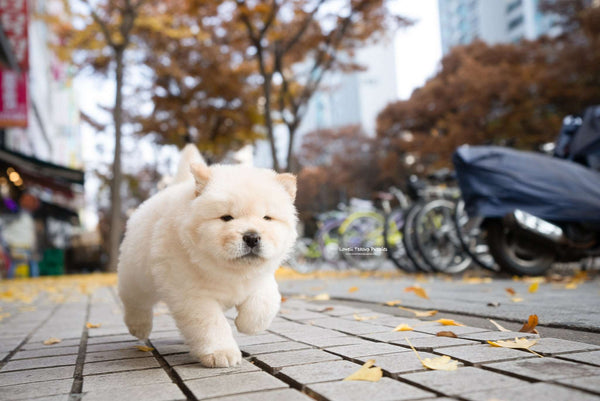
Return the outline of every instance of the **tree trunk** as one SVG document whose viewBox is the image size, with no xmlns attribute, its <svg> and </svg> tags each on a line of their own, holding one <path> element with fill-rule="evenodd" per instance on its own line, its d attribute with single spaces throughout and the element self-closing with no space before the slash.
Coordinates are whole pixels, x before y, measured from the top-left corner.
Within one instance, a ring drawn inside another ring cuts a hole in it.
<svg viewBox="0 0 600 401">
<path fill-rule="evenodd" d="M 273 168 L 276 172 L 280 172 L 280 168 L 279 163 L 277 156 L 273 123 L 271 113 L 271 87 L 270 78 L 263 72 L 263 79 L 264 79 L 263 88 L 265 98 L 264 113 L 265 123 L 267 130 L 267 136 L 269 141 L 272 159 L 273 161 Z M 264 71 L 262 67 L 261 70 Z"/>
<path fill-rule="evenodd" d="M 295 157 L 293 153 L 293 149 L 295 136 L 297 129 L 298 124 L 298 120 L 297 120 L 286 126 L 288 127 L 288 136 L 289 140 L 288 145 L 286 159 L 287 163 L 286 172 L 297 173 L 298 168 Z"/>
<path fill-rule="evenodd" d="M 115 136 L 115 145 L 114 158 L 112 168 L 112 178 L 110 187 L 111 195 L 110 229 L 109 234 L 109 271 L 116 271 L 118 263 L 119 251 L 120 242 L 123 230 L 122 217 L 121 186 L 122 182 L 121 159 L 122 113 L 123 109 L 122 100 L 123 72 L 124 74 L 123 56 L 124 50 L 115 49 L 116 73 L 116 88 L 115 103 L 113 113 Z"/>
</svg>

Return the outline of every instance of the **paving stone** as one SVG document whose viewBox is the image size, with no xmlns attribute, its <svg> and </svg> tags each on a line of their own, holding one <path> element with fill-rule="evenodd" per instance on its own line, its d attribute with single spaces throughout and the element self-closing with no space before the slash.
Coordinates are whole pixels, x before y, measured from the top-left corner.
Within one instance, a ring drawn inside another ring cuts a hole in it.
<svg viewBox="0 0 600 401">
<path fill-rule="evenodd" d="M 24 371 L 15 371 L 0 373 L 0 386 L 47 381 L 50 380 L 54 380 L 72 378 L 74 373 L 74 366 L 65 366 L 63 367 L 56 367 L 35 369 Z"/>
<path fill-rule="evenodd" d="M 35 341 L 29 342 L 22 347 L 21 350 L 30 350 L 50 348 L 57 348 L 73 346 L 80 346 L 80 338 L 75 339 L 64 339 L 59 343 L 54 344 L 50 345 L 44 345 L 42 340 Z M 54 336 L 49 334 L 49 335 L 44 338 L 46 339 Z"/>
<path fill-rule="evenodd" d="M 429 336 L 427 337 L 419 337 L 407 340 L 406 339 L 392 340 L 388 342 L 395 344 L 402 345 L 406 347 L 410 347 L 411 345 L 418 350 L 431 351 L 434 349 L 456 346 L 467 345 L 474 345 L 479 343 L 474 341 L 454 338 L 446 337 Z"/>
<path fill-rule="evenodd" d="M 278 369 L 287 366 L 299 365 L 303 364 L 336 360 L 342 359 L 340 357 L 321 350 L 313 349 L 309 349 L 307 350 L 303 350 L 284 352 L 265 354 L 258 355 L 256 359 L 266 364 L 273 369 Z"/>
<path fill-rule="evenodd" d="M 187 365 L 175 366 L 174 369 L 183 380 L 200 379 L 215 376 L 220 376 L 232 374 L 260 371 L 258 367 L 244 359 L 243 359 L 240 365 L 234 367 L 224 368 L 207 368 L 198 363 Z"/>
<path fill-rule="evenodd" d="M 291 321 L 286 321 L 282 322 L 278 322 L 271 324 L 268 330 L 271 332 L 285 335 L 287 333 L 295 332 L 303 329 L 306 327 L 310 327 L 310 325 L 300 323 Z"/>
<path fill-rule="evenodd" d="M 285 383 L 264 372 L 260 371 L 258 372 L 239 373 L 232 375 L 225 375 L 187 381 L 185 383 L 188 387 L 198 399 L 203 399 L 236 394 L 288 387 Z"/>
<path fill-rule="evenodd" d="M 101 344 L 105 343 L 124 342 L 130 341 L 134 339 L 130 334 L 124 334 L 120 335 L 104 336 L 96 337 L 92 337 L 88 338 L 87 345 Z"/>
<path fill-rule="evenodd" d="M 135 386 L 142 386 L 159 383 L 171 383 L 171 379 L 165 372 L 163 369 L 147 369 L 145 370 L 141 370 L 121 372 L 106 374 L 86 376 L 83 381 L 83 392 L 92 392 L 115 388 L 121 388 Z"/>
<path fill-rule="evenodd" d="M 149 384 L 141 386 L 126 387 L 122 388 L 106 389 L 88 392 L 83 395 L 83 400 L 90 401 L 103 401 L 126 400 L 160 401 L 183 400 L 187 399 L 175 383 L 162 383 L 160 384 Z"/>
<path fill-rule="evenodd" d="M 153 354 L 150 352 L 144 352 L 136 348 L 128 349 L 110 351 L 94 352 L 86 354 L 85 361 L 86 363 L 108 361 L 125 359 L 136 358 L 143 358 L 151 356 Z"/>
<path fill-rule="evenodd" d="M 0 372 L 14 371 L 19 370 L 54 367 L 61 366 L 75 365 L 77 357 L 77 355 L 64 355 L 62 356 L 55 356 L 38 358 L 15 360 L 10 360 L 5 366 L 0 369 Z"/>
<path fill-rule="evenodd" d="M 573 377 L 599 375 L 600 373 L 600 368 L 593 366 L 581 364 L 549 357 L 537 358 L 488 364 L 484 365 L 493 370 L 518 376 L 531 380 L 547 381 Z"/>
<path fill-rule="evenodd" d="M 88 345 L 86 348 L 86 353 L 97 352 L 101 352 L 119 350 L 135 349 L 135 345 L 146 345 L 140 341 L 128 341 L 126 342 L 111 343 Z"/>
<path fill-rule="evenodd" d="M 164 358 L 170 366 L 175 366 L 189 364 L 195 364 L 200 362 L 188 352 L 185 353 L 168 355 L 163 356 Z"/>
<path fill-rule="evenodd" d="M 243 346 L 268 343 L 275 342 L 285 341 L 286 339 L 282 337 L 275 334 L 269 333 L 257 335 L 251 336 L 240 336 L 235 338 L 239 347 Z"/>
<path fill-rule="evenodd" d="M 361 365 L 344 360 L 314 363 L 295 366 L 291 366 L 282 368 L 279 374 L 291 379 L 301 384 L 305 384 L 330 381 L 341 380 L 358 370 Z"/>
<path fill-rule="evenodd" d="M 375 366 L 378 366 L 389 373 L 394 376 L 401 374 L 427 370 L 411 349 L 409 352 L 381 355 L 366 355 L 355 359 L 363 363 L 371 359 L 375 360 Z M 438 357 L 440 356 L 426 352 L 419 352 L 420 358 L 427 358 Z"/>
<path fill-rule="evenodd" d="M 49 348 L 38 349 L 26 351 L 19 351 L 12 356 L 11 361 L 20 359 L 37 358 L 51 356 L 58 356 L 63 355 L 78 354 L 79 350 L 79 346 L 73 346 L 71 347 Z"/>
<path fill-rule="evenodd" d="M 329 316 L 323 314 L 306 310 L 291 310 L 283 308 L 279 311 L 279 316 L 284 317 L 282 318 L 298 321 L 312 320 L 317 319 L 326 318 Z"/>
<path fill-rule="evenodd" d="M 377 355 L 395 353 L 406 351 L 407 352 L 411 350 L 385 343 L 368 342 L 368 344 L 350 345 L 327 348 L 327 351 L 350 358 L 355 358 L 366 355 Z"/>
<path fill-rule="evenodd" d="M 183 336 L 181 334 L 178 330 L 169 330 L 167 331 L 162 331 L 152 332 L 150 336 L 150 340 L 152 341 L 166 339 L 179 340 L 180 342 L 184 342 Z"/>
<path fill-rule="evenodd" d="M 362 401 L 366 400 L 389 401 L 412 400 L 426 398 L 430 398 L 433 394 L 407 384 L 385 377 L 377 382 L 353 381 L 342 381 L 312 384 L 308 385 L 309 390 L 319 394 L 328 400 L 333 401 Z"/>
<path fill-rule="evenodd" d="M 370 333 L 383 332 L 388 332 L 390 331 L 389 327 L 385 326 L 370 324 L 338 318 L 328 318 L 324 319 L 315 320 L 314 325 L 321 327 L 357 335 Z"/>
<path fill-rule="evenodd" d="M 435 325 L 429 325 L 425 326 L 415 325 L 414 327 L 415 331 L 420 332 L 432 334 L 436 334 L 441 331 L 451 331 L 455 333 L 459 337 L 464 334 L 468 334 L 486 332 L 490 330 L 486 329 L 466 326 L 446 326 L 439 324 L 440 325 Z"/>
<path fill-rule="evenodd" d="M 286 333 L 285 336 L 293 340 L 297 341 L 306 342 L 306 340 L 310 340 L 316 338 L 328 338 L 345 336 L 347 335 L 338 331 L 334 330 L 311 326 L 305 326 L 301 331 Z"/>
<path fill-rule="evenodd" d="M 579 362 L 581 362 L 593 365 L 600 366 L 600 351 L 590 351 L 592 352 L 587 352 L 567 354 L 562 354 L 557 358 L 564 359 Z"/>
<path fill-rule="evenodd" d="M 584 377 L 580 377 L 576 378 L 566 379 L 557 380 L 557 382 L 568 386 L 577 388 L 600 394 L 600 376 L 588 376 Z"/>
<path fill-rule="evenodd" d="M 30 383 L 0 387 L 0 401 L 6 401 L 29 400 L 35 397 L 42 397 L 69 393 L 72 387 L 73 379 L 65 379 L 61 380 L 54 380 L 46 381 L 40 384 L 28 384 Z"/>
<path fill-rule="evenodd" d="M 69 394 L 63 394 L 61 395 L 57 395 L 47 396 L 36 398 L 31 399 L 31 401 L 70 401 L 70 397 Z"/>
<path fill-rule="evenodd" d="M 599 397 L 594 395 L 571 389 L 566 388 L 558 385 L 546 383 L 535 383 L 533 384 L 526 384 L 522 385 L 471 393 L 461 395 L 461 398 L 470 401 L 488 401 L 493 400 L 512 401 L 535 400 L 568 401 L 598 401 Z"/>
<path fill-rule="evenodd" d="M 513 340 L 516 338 L 534 338 L 539 339 L 539 335 L 529 333 L 513 332 L 491 331 L 486 332 L 474 333 L 460 335 L 460 338 L 485 342 L 489 340 L 490 341 L 503 340 Z"/>
<path fill-rule="evenodd" d="M 281 389 L 262 391 L 221 397 L 210 399 L 216 401 L 313 401 L 313 399 L 302 393 L 294 389 L 288 389 Z"/>
<path fill-rule="evenodd" d="M 416 319 L 402 317 L 394 316 L 389 317 L 383 317 L 376 319 L 376 324 L 395 328 L 401 324 L 407 324 L 412 327 L 423 323 L 423 321 Z"/>
<path fill-rule="evenodd" d="M 282 342 L 251 345 L 242 347 L 242 351 L 243 351 L 251 355 L 257 355 L 267 353 L 278 352 L 282 352 L 303 349 L 311 348 L 309 345 L 297 342 L 287 341 Z"/>
<path fill-rule="evenodd" d="M 474 345 L 451 347 L 447 347 L 437 350 L 440 353 L 447 355 L 455 359 L 472 364 L 479 364 L 491 362 L 507 361 L 517 359 L 533 358 L 536 357 L 534 354 L 521 350 L 497 347 L 490 346 L 489 344 L 479 344 Z"/>
<path fill-rule="evenodd" d="M 543 355 L 554 355 L 572 352 L 590 351 L 595 350 L 600 350 L 600 346 L 567 340 L 552 338 L 540 338 L 535 345 L 530 348 L 532 350 Z"/>
<path fill-rule="evenodd" d="M 433 336 L 430 334 L 413 331 L 400 331 L 396 332 L 391 330 L 390 331 L 381 333 L 365 334 L 361 335 L 361 337 L 383 342 L 392 342 L 396 340 L 402 340 L 405 338 L 413 339 L 414 338 L 429 338 Z"/>
<path fill-rule="evenodd" d="M 145 358 L 140 358 L 105 361 L 99 362 L 85 363 L 83 371 L 84 376 L 89 375 L 125 371 L 136 370 L 161 367 L 154 357 L 147 357 Z"/>
<path fill-rule="evenodd" d="M 322 348 L 331 347 L 329 346 L 346 345 L 359 344 L 364 342 L 365 340 L 353 336 L 343 335 L 338 337 L 334 337 L 318 338 L 318 337 L 301 340 L 303 343 L 317 347 Z"/>
<path fill-rule="evenodd" d="M 428 371 L 403 375 L 401 379 L 429 388 L 433 389 L 448 396 L 456 396 L 471 392 L 518 386 L 526 383 L 521 380 L 508 376 L 496 373 L 473 367 L 462 367 L 454 371 Z"/>
</svg>

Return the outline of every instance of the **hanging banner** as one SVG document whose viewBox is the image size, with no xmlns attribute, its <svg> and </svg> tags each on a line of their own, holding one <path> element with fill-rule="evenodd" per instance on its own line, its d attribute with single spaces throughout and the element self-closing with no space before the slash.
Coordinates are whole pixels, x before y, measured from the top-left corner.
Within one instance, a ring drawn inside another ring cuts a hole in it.
<svg viewBox="0 0 600 401">
<path fill-rule="evenodd" d="M 22 71 L 26 71 L 29 69 L 28 46 L 28 17 L 27 0 L 0 0 L 0 19 L 1 27 L 11 46 L 14 55 Z"/>
<path fill-rule="evenodd" d="M 0 69 L 0 127 L 27 127 L 27 115 L 28 111 L 27 92 L 27 73 L 23 71 L 17 72 L 10 70 L 6 70 Z"/>
</svg>

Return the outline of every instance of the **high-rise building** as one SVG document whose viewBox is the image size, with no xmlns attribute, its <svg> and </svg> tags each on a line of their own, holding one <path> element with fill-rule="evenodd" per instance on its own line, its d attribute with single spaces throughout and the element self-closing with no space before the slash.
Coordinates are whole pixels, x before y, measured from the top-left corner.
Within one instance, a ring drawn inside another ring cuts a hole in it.
<svg viewBox="0 0 600 401">
<path fill-rule="evenodd" d="M 554 16 L 541 13 L 539 9 L 539 0 L 438 0 L 442 51 L 445 56 L 453 46 L 467 44 L 479 39 L 489 44 L 516 42 L 523 39 L 534 39 L 544 34 L 554 34 L 553 22 Z"/>
</svg>

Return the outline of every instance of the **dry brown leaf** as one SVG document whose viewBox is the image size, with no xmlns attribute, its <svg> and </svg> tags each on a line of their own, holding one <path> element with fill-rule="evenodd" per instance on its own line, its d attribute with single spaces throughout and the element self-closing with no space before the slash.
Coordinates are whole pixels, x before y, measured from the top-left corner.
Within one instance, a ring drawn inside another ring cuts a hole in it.
<svg viewBox="0 0 600 401">
<path fill-rule="evenodd" d="M 411 331 L 415 329 L 413 328 L 407 324 L 401 324 L 392 330 L 397 332 L 401 331 Z"/>
<path fill-rule="evenodd" d="M 403 290 L 406 292 L 412 292 L 416 295 L 422 298 L 429 299 L 429 298 L 426 292 L 422 287 L 418 286 L 409 286 L 411 287 L 407 287 Z"/>
<path fill-rule="evenodd" d="M 439 312 L 436 310 L 420 311 L 400 306 L 398 308 L 415 314 L 416 317 L 429 317 L 433 316 Z"/>
<path fill-rule="evenodd" d="M 512 288 L 508 287 L 510 288 L 505 288 L 505 290 L 510 296 L 514 296 L 516 295 L 516 291 Z"/>
<path fill-rule="evenodd" d="M 538 324 L 538 319 L 537 315 L 534 314 L 529 316 L 528 321 L 524 323 L 523 327 L 519 330 L 519 332 L 532 333 L 538 334 L 536 327 Z"/>
<path fill-rule="evenodd" d="M 454 332 L 450 331 L 441 331 L 437 333 L 436 332 L 436 336 L 443 337 L 457 338 L 457 336 Z"/>
<path fill-rule="evenodd" d="M 373 367 L 375 360 L 368 360 L 360 369 L 344 379 L 344 381 L 366 381 L 375 382 L 379 381 L 382 377 L 382 371 L 380 367 Z"/>
<path fill-rule="evenodd" d="M 458 369 L 458 361 L 452 360 L 449 356 L 445 355 L 439 357 L 422 359 L 416 350 L 412 345 L 409 340 L 405 336 L 405 340 L 406 340 L 421 362 L 423 366 L 429 369 L 434 370 L 439 370 L 452 371 Z"/>
<path fill-rule="evenodd" d="M 396 306 L 401 304 L 401 300 L 390 300 L 385 302 L 385 305 L 390 306 Z"/>
<path fill-rule="evenodd" d="M 142 345 L 136 345 L 135 347 L 139 350 L 145 352 L 150 352 L 154 350 L 154 348 Z"/>
<path fill-rule="evenodd" d="M 534 293 L 538 291 L 539 287 L 539 282 L 536 281 L 529 286 L 528 291 L 530 293 Z"/>
<path fill-rule="evenodd" d="M 334 310 L 334 307 L 330 307 L 332 306 L 328 307 L 323 308 L 325 309 L 319 310 L 317 311 L 319 312 L 326 312 Z"/>
<path fill-rule="evenodd" d="M 281 303 L 283 303 L 287 301 L 288 299 L 287 297 L 283 296 L 281 296 Z"/>
<path fill-rule="evenodd" d="M 537 343 L 537 340 L 533 339 L 519 338 L 515 338 L 515 340 L 506 340 L 490 341 L 486 341 L 491 345 L 497 347 L 509 348 L 518 349 L 524 349 L 532 353 L 541 357 L 543 356 L 535 352 L 529 349 L 529 348 Z"/>
<path fill-rule="evenodd" d="M 355 320 L 359 321 L 363 321 L 377 319 L 378 317 L 377 315 L 369 316 L 362 316 L 355 313 L 354 312 L 353 316 Z"/>
<path fill-rule="evenodd" d="M 500 305 L 500 303 L 498 302 L 490 302 L 486 305 L 489 307 L 499 307 Z"/>
<path fill-rule="evenodd" d="M 463 324 L 455 322 L 454 320 L 450 319 L 446 319 L 442 318 L 435 321 L 445 326 L 464 326 Z"/>
<path fill-rule="evenodd" d="M 88 322 L 87 321 L 86 326 L 88 329 L 93 328 L 97 328 L 101 327 L 101 323 L 94 323 Z"/>
<path fill-rule="evenodd" d="M 59 343 L 62 341 L 61 339 L 53 337 L 52 337 L 45 340 L 44 339 L 43 344 L 46 345 L 51 345 Z"/>
<path fill-rule="evenodd" d="M 512 331 L 505 328 L 493 320 L 492 319 L 488 319 L 493 325 L 497 327 L 500 331 L 507 332 Z"/>
<path fill-rule="evenodd" d="M 349 288 L 348 291 L 349 293 L 353 293 L 359 290 L 359 287 L 355 286 L 353 286 Z"/>
</svg>

